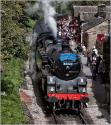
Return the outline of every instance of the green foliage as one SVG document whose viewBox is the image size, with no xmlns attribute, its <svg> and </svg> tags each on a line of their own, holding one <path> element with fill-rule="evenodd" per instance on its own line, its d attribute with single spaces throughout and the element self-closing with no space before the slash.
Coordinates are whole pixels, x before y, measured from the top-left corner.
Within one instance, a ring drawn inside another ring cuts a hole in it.
<svg viewBox="0 0 111 125">
<path fill-rule="evenodd" d="M 5 96 L 1 96 L 1 101 L 2 99 L 1 104 L 1 124 L 20 124 L 27 123 L 27 121 L 22 111 L 21 103 L 20 102 L 19 95 L 16 94 L 18 93 L 12 93 L 11 95 Z"/>
<path fill-rule="evenodd" d="M 27 2 L 19 1 L 1 1 L 2 9 L 4 12 L 4 14 L 2 14 L 1 21 L 1 55 L 2 63 L 3 73 L 1 77 L 1 91 L 5 91 L 6 95 L 1 97 L 1 118 L 2 124 L 19 124 L 26 123 L 27 121 L 22 111 L 22 109 L 20 99 L 18 94 L 18 90 L 20 86 L 23 81 L 23 77 L 22 73 L 23 65 L 24 60 L 27 59 L 29 50 L 28 44 L 26 42 L 26 38 L 27 32 L 28 27 L 21 21 L 21 17 L 25 16 L 24 11 L 25 3 Z"/>
<path fill-rule="evenodd" d="M 93 6 L 97 6 L 101 4 L 106 4 L 107 6 L 109 2 L 110 5 L 110 1 L 106 1 L 98 0 L 100 1 L 94 0 L 82 0 L 84 1 L 79 0 L 77 1 L 70 1 L 67 3 L 70 9 L 71 5 L 77 6 L 75 5 L 80 5 L 87 6 L 85 5 L 89 6 L 87 5 Z"/>
<path fill-rule="evenodd" d="M 22 77 L 23 79 L 21 72 L 22 74 L 22 69 L 23 61 L 20 61 L 22 60 L 15 58 L 17 59 L 13 58 L 6 64 L 5 65 L 5 71 L 3 75 L 2 74 L 1 83 L 1 90 L 6 92 L 8 94 L 12 93 L 12 92 L 17 90 L 20 85 L 20 82 L 21 84 L 23 80 Z"/>
<path fill-rule="evenodd" d="M 13 91 L 14 87 L 14 83 L 13 85 L 9 79 L 8 81 L 3 78 L 1 80 L 1 91 L 5 92 L 9 94 Z"/>
<path fill-rule="evenodd" d="M 31 18 L 27 18 L 27 21 L 24 22 L 25 25 L 30 28 L 33 28 L 36 22 L 37 21 L 32 20 Z"/>
<path fill-rule="evenodd" d="M 5 72 L 2 76 L 1 84 L 2 90 L 6 92 L 6 96 L 1 96 L 2 101 L 1 106 L 1 116 L 2 124 L 17 124 L 24 123 L 26 122 L 26 118 L 24 116 L 22 111 L 20 99 L 18 93 L 18 89 L 23 81 L 22 73 L 22 69 L 23 61 L 20 61 L 22 60 L 15 58 L 13 58 L 5 65 L 6 69 L 5 67 Z"/>
<path fill-rule="evenodd" d="M 21 17 L 23 14 L 23 3 L 24 3 L 23 1 L 21 5 L 21 2 L 7 1 L 2 1 L 2 10 L 6 11 L 4 12 L 6 13 L 2 16 L 1 21 L 1 54 L 2 54 L 1 56 L 2 60 L 8 60 L 12 58 L 12 57 L 16 57 L 23 58 L 23 59 L 27 57 L 28 50 L 28 46 L 25 40 L 26 34 L 26 29 L 23 27 L 21 27 L 21 23 L 19 21 Z M 25 47 L 25 52 L 24 50 Z"/>
</svg>

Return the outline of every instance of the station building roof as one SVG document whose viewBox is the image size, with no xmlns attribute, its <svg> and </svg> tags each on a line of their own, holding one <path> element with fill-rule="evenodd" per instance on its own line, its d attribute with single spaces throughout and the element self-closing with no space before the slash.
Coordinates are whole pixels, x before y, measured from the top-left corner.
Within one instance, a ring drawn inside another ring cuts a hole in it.
<svg viewBox="0 0 111 125">
<path fill-rule="evenodd" d="M 81 19 L 85 21 L 90 20 L 93 16 L 94 18 L 94 16 L 98 11 L 98 6 L 73 6 L 74 12 L 74 16 L 76 16 L 76 17 L 80 14 Z M 108 18 L 110 18 L 110 14 L 111 10 L 110 12 L 110 6 L 106 6 L 106 11 L 105 9 L 106 13 L 106 18 L 110 19 Z"/>
</svg>

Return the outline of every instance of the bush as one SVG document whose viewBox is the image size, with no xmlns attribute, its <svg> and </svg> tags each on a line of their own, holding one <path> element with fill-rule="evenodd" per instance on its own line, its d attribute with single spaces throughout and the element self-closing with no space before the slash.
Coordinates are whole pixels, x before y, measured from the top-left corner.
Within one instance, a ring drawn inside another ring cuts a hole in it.
<svg viewBox="0 0 111 125">
<path fill-rule="evenodd" d="M 28 27 L 33 28 L 36 22 L 37 21 L 35 21 L 30 18 L 28 18 L 28 19 L 24 24 Z"/>
<path fill-rule="evenodd" d="M 2 30 L 1 35 L 1 58 L 4 62 L 11 59 L 11 58 L 16 57 L 20 58 L 25 59 L 27 58 L 28 50 L 29 50 L 28 45 L 28 44 L 25 39 L 26 39 L 27 31 L 27 27 L 21 22 L 19 22 L 22 16 L 23 14 L 24 16 L 24 11 L 23 13 L 24 7 L 19 3 L 24 3 L 25 6 L 25 2 L 21 1 L 22 2 L 17 1 L 19 2 L 9 1 L 2 1 L 2 10 L 6 11 L 5 12 L 5 13 L 6 14 L 2 15 L 1 22 L 1 32 Z M 22 24 L 22 28 L 21 26 Z"/>
<path fill-rule="evenodd" d="M 5 80 L 3 77 L 1 80 L 1 91 L 3 92 L 7 92 L 5 93 L 11 94 L 14 88 L 14 86 L 12 82 L 10 81 Z"/>
<path fill-rule="evenodd" d="M 1 124 L 20 124 L 27 123 L 26 117 L 24 115 L 21 107 L 22 107 L 21 103 L 20 102 L 19 95 L 18 97 L 17 93 L 12 93 L 14 94 L 11 94 L 7 96 L 2 96 L 1 99 L 2 100 L 1 103 Z"/>
<path fill-rule="evenodd" d="M 20 75 L 22 75 L 21 72 L 22 74 L 22 69 L 23 61 L 18 58 L 13 58 L 6 64 L 5 65 L 5 71 L 3 75 L 2 74 L 1 83 L 1 88 L 2 86 L 1 90 L 4 91 L 9 94 L 13 92 L 15 90 L 16 91 L 20 85 L 21 82 L 22 84 L 23 77 Z"/>
<path fill-rule="evenodd" d="M 26 117 L 24 115 L 22 109 L 22 107 L 20 99 L 18 92 L 18 88 L 19 88 L 23 80 L 22 72 L 23 68 L 22 69 L 23 63 L 23 61 L 18 58 L 12 58 L 5 66 L 5 70 L 3 76 L 2 74 L 1 84 L 2 82 L 1 87 L 2 87 L 1 90 L 6 92 L 6 96 L 1 96 L 1 120 L 2 124 L 18 124 L 27 123 Z"/>
</svg>

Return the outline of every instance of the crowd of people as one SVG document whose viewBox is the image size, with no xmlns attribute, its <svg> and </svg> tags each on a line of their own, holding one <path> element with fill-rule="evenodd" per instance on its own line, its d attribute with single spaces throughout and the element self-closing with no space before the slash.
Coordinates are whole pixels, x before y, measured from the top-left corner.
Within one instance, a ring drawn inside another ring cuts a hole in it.
<svg viewBox="0 0 111 125">
<path fill-rule="evenodd" d="M 58 36 L 62 37 L 63 38 L 69 38 L 69 41 L 73 41 L 71 42 L 75 45 L 72 46 L 75 46 L 73 50 L 77 52 L 78 53 L 80 53 L 87 57 L 87 66 L 91 65 L 90 66 L 92 71 L 92 76 L 95 81 L 98 74 L 99 75 L 102 77 L 104 70 L 105 69 L 103 63 L 104 65 L 103 60 L 100 54 L 98 54 L 98 51 L 95 46 L 91 49 L 93 50 L 88 50 L 84 44 L 81 44 L 81 37 L 79 29 L 80 28 L 80 24 L 79 20 L 73 17 L 68 16 L 70 17 L 64 18 L 64 17 L 59 19 L 57 22 L 58 32 Z"/>
<path fill-rule="evenodd" d="M 85 56 L 86 58 L 87 56 L 87 66 L 91 66 L 90 67 L 92 71 L 92 77 L 95 81 L 97 76 L 97 75 L 101 77 L 102 78 L 105 71 L 105 67 L 104 62 L 102 58 L 102 55 L 98 54 L 98 51 L 95 46 L 90 50 L 87 50 L 84 44 L 80 45 L 82 44 L 78 44 L 77 48 L 77 52 L 78 52 Z"/>
<path fill-rule="evenodd" d="M 93 80 L 96 80 L 97 75 L 101 77 L 102 78 L 105 71 L 104 60 L 103 62 L 102 55 L 98 54 L 98 51 L 95 46 L 90 50 L 87 49 L 84 44 L 81 44 L 79 43 L 76 49 L 76 52 L 83 55 L 83 56 L 87 57 L 87 66 L 90 66 L 92 72 L 92 76 Z"/>
<path fill-rule="evenodd" d="M 71 41 L 72 40 L 76 42 L 79 42 L 80 40 L 80 32 L 78 32 L 79 26 L 80 28 L 79 20 L 74 17 L 69 16 L 66 18 L 67 17 L 63 17 L 59 19 L 58 19 L 57 23 L 58 31 L 58 35 L 63 38 L 64 38 L 68 37 Z"/>
</svg>

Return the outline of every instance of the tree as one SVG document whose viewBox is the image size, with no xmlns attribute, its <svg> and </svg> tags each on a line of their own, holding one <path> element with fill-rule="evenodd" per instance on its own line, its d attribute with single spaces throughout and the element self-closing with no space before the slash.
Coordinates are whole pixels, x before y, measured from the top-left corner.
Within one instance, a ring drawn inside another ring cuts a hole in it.
<svg viewBox="0 0 111 125">
<path fill-rule="evenodd" d="M 24 2 L 19 2 L 21 1 L 16 2 L 10 1 L 2 1 L 2 11 L 3 9 L 5 13 L 1 18 L 1 57 L 3 61 L 5 61 L 11 59 L 12 57 L 16 57 L 23 58 L 27 57 L 27 44 L 25 40 L 26 35 L 26 31 L 25 26 L 22 25 L 19 21 L 21 17 L 24 13 L 23 12 L 25 6 Z M 22 26 L 21 28 L 21 24 Z"/>
</svg>

